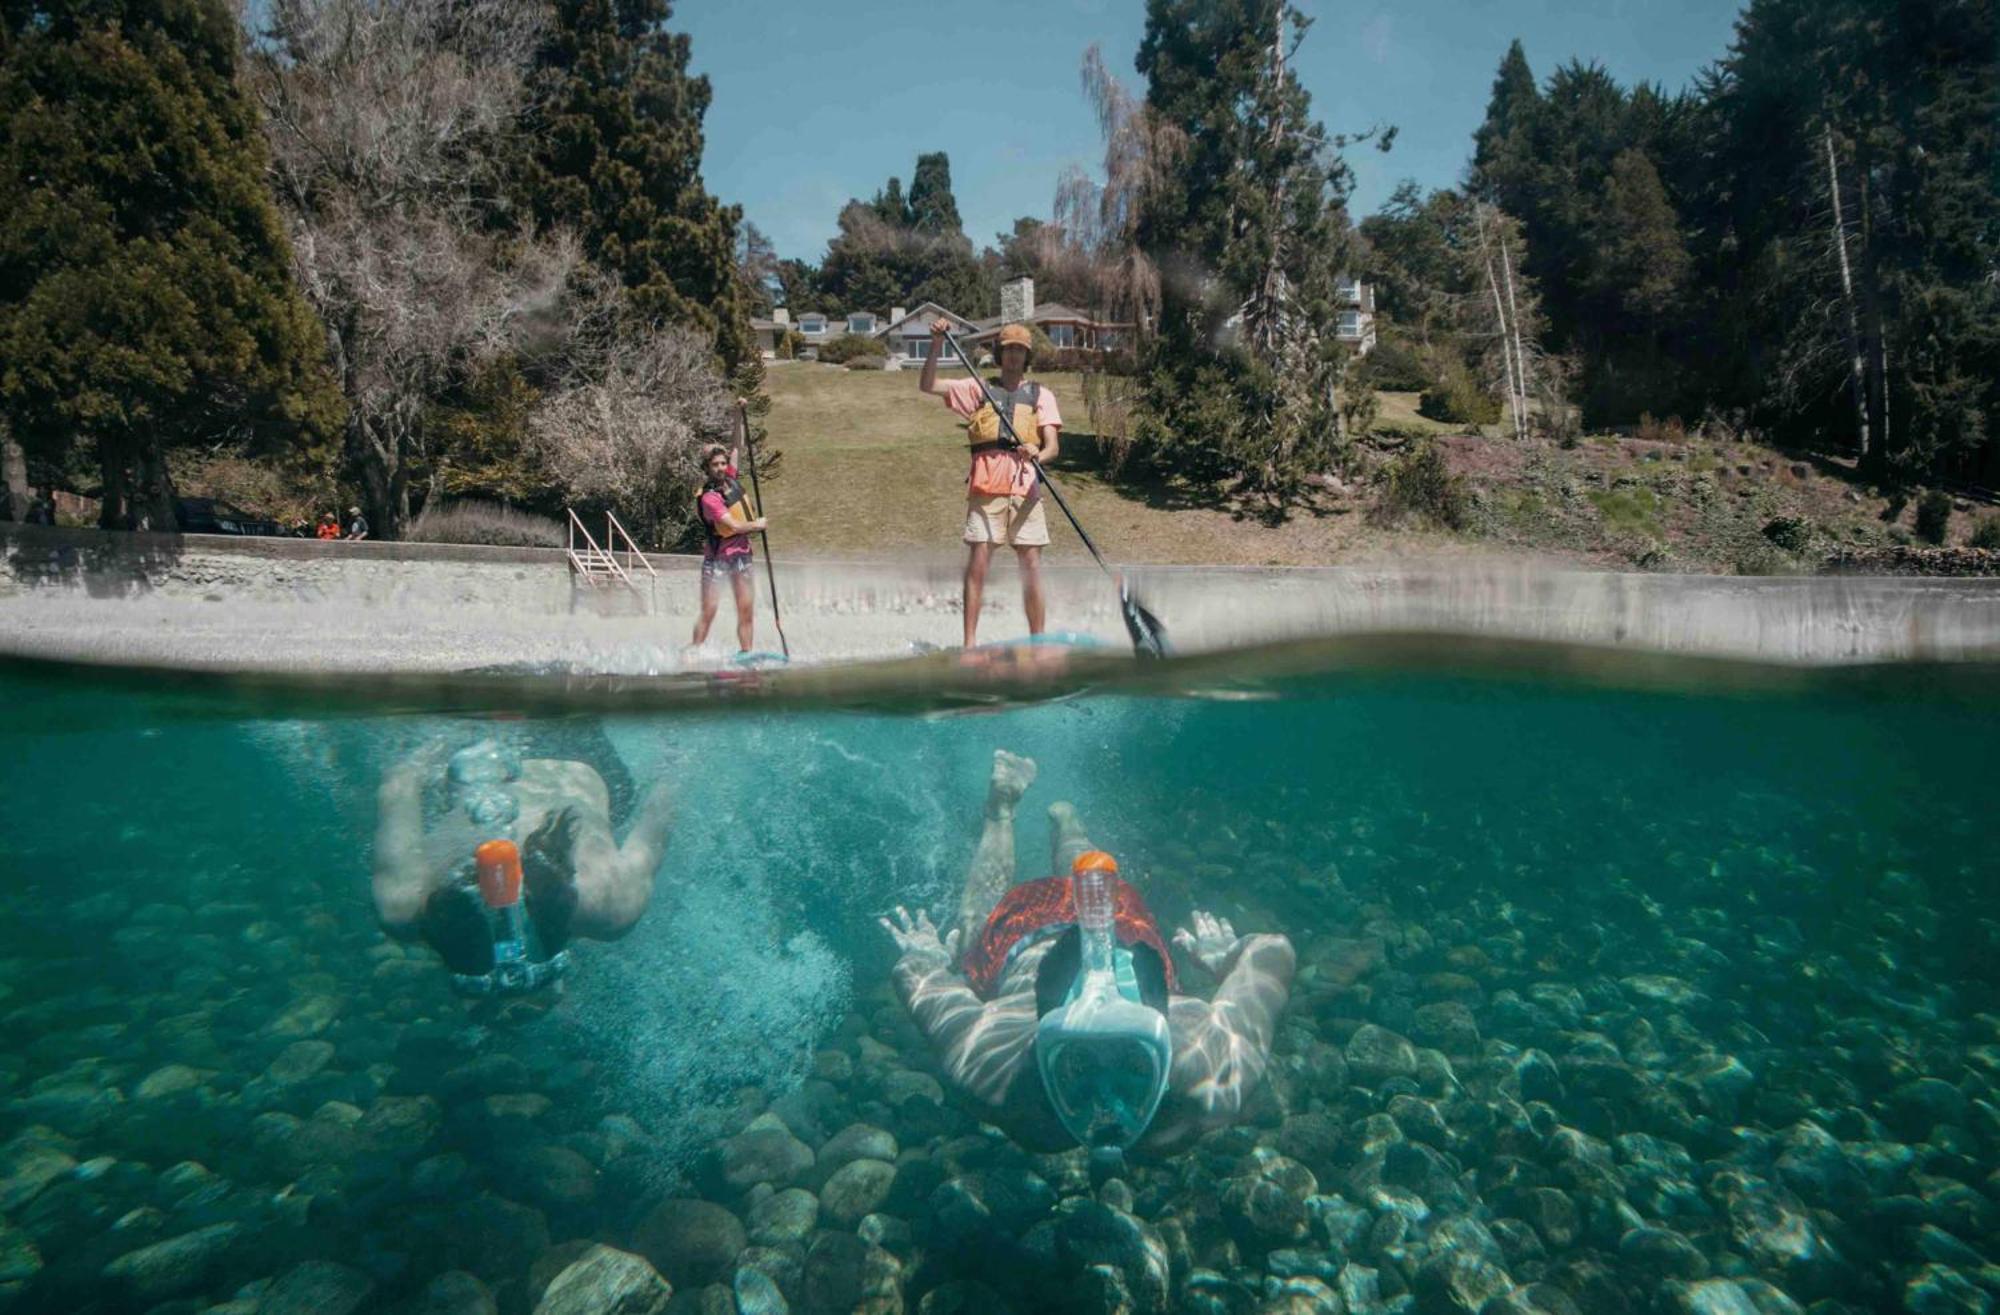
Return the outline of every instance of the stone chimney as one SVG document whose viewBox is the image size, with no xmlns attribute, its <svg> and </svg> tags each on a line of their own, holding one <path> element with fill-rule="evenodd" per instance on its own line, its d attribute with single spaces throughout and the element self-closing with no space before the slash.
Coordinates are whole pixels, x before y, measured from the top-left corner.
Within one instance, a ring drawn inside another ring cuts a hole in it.
<svg viewBox="0 0 2000 1315">
<path fill-rule="evenodd" d="M 900 321 L 905 317 L 906 311 L 904 307 L 897 306 L 892 308 L 890 314 L 888 323 L 894 324 Z"/>
<path fill-rule="evenodd" d="M 1003 323 L 1025 322 L 1033 315 L 1035 308 L 1034 281 L 1030 275 L 1019 275 L 1003 283 L 1001 291 L 1001 319 Z"/>
<path fill-rule="evenodd" d="M 790 324 L 790 313 L 788 308 L 783 306 L 774 308 L 772 319 L 777 325 L 786 326 Z"/>
</svg>

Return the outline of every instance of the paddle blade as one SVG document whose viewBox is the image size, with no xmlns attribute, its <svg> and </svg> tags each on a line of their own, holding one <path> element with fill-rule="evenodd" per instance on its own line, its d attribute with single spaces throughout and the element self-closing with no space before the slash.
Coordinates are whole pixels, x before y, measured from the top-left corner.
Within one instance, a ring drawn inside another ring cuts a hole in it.
<svg viewBox="0 0 2000 1315">
<path fill-rule="evenodd" d="M 1164 625 L 1132 595 L 1128 587 L 1120 583 L 1120 602 L 1121 612 L 1137 657 L 1154 659 L 1168 657 L 1169 649 Z"/>
</svg>

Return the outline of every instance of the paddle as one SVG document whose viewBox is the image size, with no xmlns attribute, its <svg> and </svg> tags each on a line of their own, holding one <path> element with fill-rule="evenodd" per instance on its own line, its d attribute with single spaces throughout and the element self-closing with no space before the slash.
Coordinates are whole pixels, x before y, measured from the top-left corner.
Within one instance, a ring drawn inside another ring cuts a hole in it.
<svg viewBox="0 0 2000 1315">
<path fill-rule="evenodd" d="M 751 481 L 753 497 L 757 505 L 757 518 L 764 519 L 764 513 L 746 402 L 739 397 L 738 405 L 744 440 L 744 454 Z M 782 627 L 775 577 L 775 569 L 768 542 L 768 531 L 760 531 L 759 536 L 763 546 L 771 597 L 774 626 L 779 636 L 783 654 L 789 661 L 789 646 Z"/>
<path fill-rule="evenodd" d="M 1041 486 L 1049 492 L 1099 567 L 1118 584 L 1121 614 L 1137 656 L 1144 658 L 1164 658 L 1169 652 L 1164 625 L 1132 593 L 1124 576 L 1108 564 L 1041 463 L 1035 460 L 1034 465 Z M 1004 443 L 1015 448 L 1025 447 L 1012 425 L 1008 409 L 995 405 L 1005 433 Z M 971 370 L 973 361 L 965 353 L 954 335 L 947 329 L 944 336 L 958 358 Z"/>
</svg>

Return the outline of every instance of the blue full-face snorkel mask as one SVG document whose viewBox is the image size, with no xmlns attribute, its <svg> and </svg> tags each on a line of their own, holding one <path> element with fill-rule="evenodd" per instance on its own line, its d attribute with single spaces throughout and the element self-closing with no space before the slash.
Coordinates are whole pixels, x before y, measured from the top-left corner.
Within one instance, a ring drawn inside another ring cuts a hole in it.
<svg viewBox="0 0 2000 1315">
<path fill-rule="evenodd" d="M 513 787 L 521 772 L 519 757 L 489 739 L 470 746 L 453 755 L 447 772 L 452 801 L 488 839 L 471 865 L 477 875 L 493 945 L 493 969 L 481 975 L 452 974 L 453 987 L 461 994 L 479 996 L 523 994 L 541 989 L 563 975 L 569 963 L 566 949 L 545 958 L 534 958 L 533 933 L 520 900 L 519 851 L 511 842 L 521 808 Z M 504 899 L 487 888 L 507 885 L 488 870 L 488 852 L 496 841 L 508 841 L 503 850 L 512 857 L 511 896 Z"/>
<path fill-rule="evenodd" d="M 1035 1037 L 1036 1060 L 1045 1091 L 1065 1130 L 1095 1153 L 1114 1157 L 1140 1140 L 1168 1089 L 1172 1058 L 1171 1034 L 1164 1014 L 1141 1002 L 1129 952 L 1116 945 L 1113 926 L 1114 897 L 1105 871 L 1080 864 L 1071 879 L 1080 937 L 1081 962 L 1077 980 L 1064 1002 L 1041 1019 Z"/>
</svg>

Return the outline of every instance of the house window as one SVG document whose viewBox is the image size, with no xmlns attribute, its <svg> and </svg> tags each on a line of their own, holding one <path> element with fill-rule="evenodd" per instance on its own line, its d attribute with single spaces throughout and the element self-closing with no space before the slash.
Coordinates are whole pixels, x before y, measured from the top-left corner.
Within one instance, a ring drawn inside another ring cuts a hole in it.
<svg viewBox="0 0 2000 1315">
<path fill-rule="evenodd" d="M 823 334 L 826 322 L 823 316 L 802 316 L 799 322 L 799 330 L 802 334 L 811 335 Z"/>
<path fill-rule="evenodd" d="M 865 334 L 872 333 L 875 328 L 875 317 L 869 313 L 857 313 L 849 315 L 847 323 L 848 332 L 858 334 Z"/>
<path fill-rule="evenodd" d="M 1360 339 L 1362 329 L 1360 311 L 1346 310 L 1339 312 L 1337 320 L 1337 336 L 1341 339 Z"/>
<path fill-rule="evenodd" d="M 1360 301 L 1361 294 L 1359 281 L 1354 279 L 1347 279 L 1339 282 L 1336 289 L 1337 297 L 1342 300 L 1356 303 Z"/>
<path fill-rule="evenodd" d="M 1074 325 L 1068 324 L 1051 324 L 1048 331 L 1051 342 L 1055 347 L 1062 348 L 1072 347 L 1076 345 L 1076 330 Z"/>
<path fill-rule="evenodd" d="M 927 359 L 929 352 L 929 343 L 927 339 L 916 337 L 904 338 L 905 355 L 906 359 L 917 360 Z"/>
</svg>

